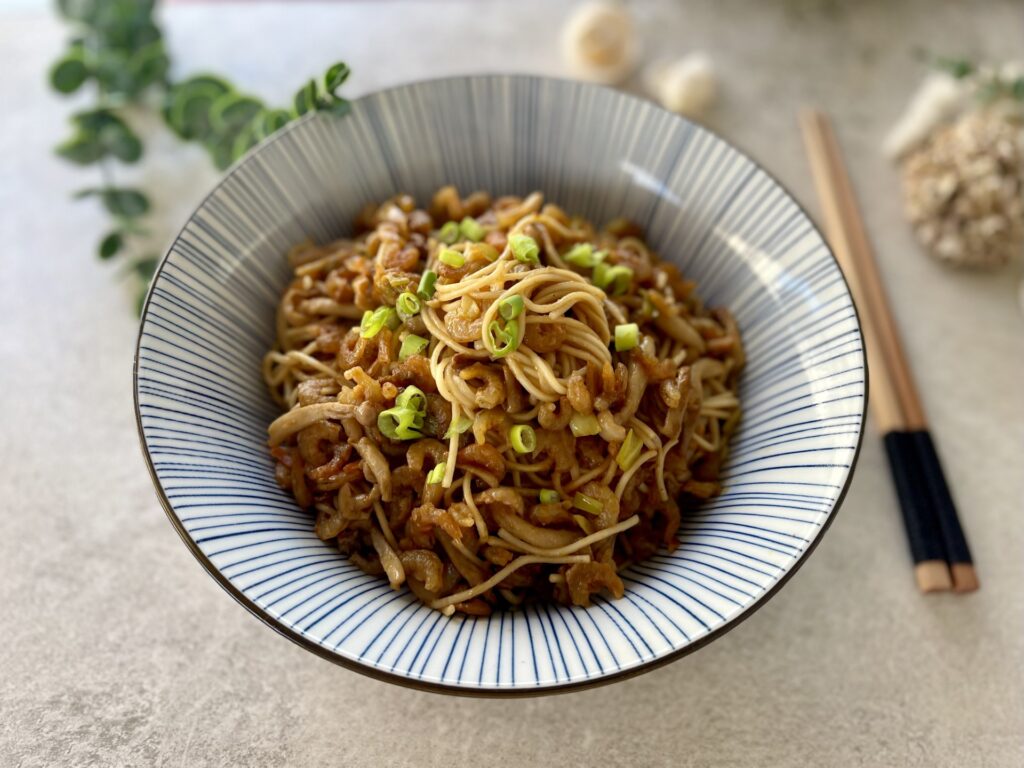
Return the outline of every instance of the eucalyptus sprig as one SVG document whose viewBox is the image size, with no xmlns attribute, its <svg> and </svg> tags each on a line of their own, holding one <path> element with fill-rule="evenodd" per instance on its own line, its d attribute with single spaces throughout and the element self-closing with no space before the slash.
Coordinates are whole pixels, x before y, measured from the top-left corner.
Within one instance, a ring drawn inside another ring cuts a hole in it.
<svg viewBox="0 0 1024 768">
<path fill-rule="evenodd" d="M 159 27 L 154 20 L 155 0 L 57 0 L 58 11 L 75 29 L 66 50 L 50 71 L 50 85 L 61 94 L 72 94 L 91 84 L 95 94 L 95 105 L 71 115 L 72 135 L 55 149 L 58 155 L 81 166 L 98 166 L 102 184 L 75 192 L 75 198 L 97 198 L 114 221 L 96 250 L 104 261 L 120 255 L 140 282 L 139 309 L 159 258 L 139 246 L 147 231 L 142 222 L 150 209 L 150 200 L 143 190 L 116 184 L 118 165 L 138 163 L 144 153 L 143 142 L 127 120 L 133 110 L 159 109 L 170 129 L 183 140 L 201 143 L 218 169 L 225 169 L 252 147 L 292 120 L 312 110 L 345 115 L 350 103 L 338 93 L 351 72 L 343 62 L 330 67 L 321 80 L 310 80 L 299 89 L 288 109 L 271 108 L 255 97 L 241 93 L 219 75 L 200 74 L 174 84 L 168 77 L 170 63 Z"/>
<path fill-rule="evenodd" d="M 348 114 L 350 104 L 337 93 L 351 72 L 346 64 L 339 63 L 332 66 L 320 81 L 310 80 L 296 93 L 291 109 L 270 108 L 256 97 L 238 92 L 222 78 L 207 74 L 195 76 L 173 85 L 168 92 L 163 114 L 168 125 L 181 139 L 199 142 L 204 146 L 218 169 L 225 169 L 252 147 L 281 128 L 290 121 L 310 111 L 327 111 L 336 115 Z"/>
</svg>

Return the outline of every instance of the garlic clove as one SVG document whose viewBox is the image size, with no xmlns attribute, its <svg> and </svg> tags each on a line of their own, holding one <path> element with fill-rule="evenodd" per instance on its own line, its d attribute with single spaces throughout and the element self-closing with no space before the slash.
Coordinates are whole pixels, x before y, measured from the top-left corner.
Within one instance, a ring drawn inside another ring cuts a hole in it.
<svg viewBox="0 0 1024 768">
<path fill-rule="evenodd" d="M 927 76 L 910 100 L 902 115 L 883 140 L 883 152 L 888 158 L 895 159 L 908 153 L 922 143 L 938 125 L 956 114 L 963 106 L 967 93 L 966 85 L 945 73 L 934 73 Z"/>
<path fill-rule="evenodd" d="M 711 60 L 705 53 L 697 51 L 672 62 L 654 62 L 645 73 L 645 84 L 658 101 L 668 110 L 696 119 L 704 117 L 716 100 L 718 91 L 718 78 Z"/>
<path fill-rule="evenodd" d="M 623 5 L 617 2 L 595 1 L 582 4 L 572 13 L 563 30 L 562 39 L 563 56 L 573 74 L 577 77 L 605 84 L 616 84 L 627 78 L 634 69 L 638 55 L 639 39 L 631 14 Z"/>
</svg>

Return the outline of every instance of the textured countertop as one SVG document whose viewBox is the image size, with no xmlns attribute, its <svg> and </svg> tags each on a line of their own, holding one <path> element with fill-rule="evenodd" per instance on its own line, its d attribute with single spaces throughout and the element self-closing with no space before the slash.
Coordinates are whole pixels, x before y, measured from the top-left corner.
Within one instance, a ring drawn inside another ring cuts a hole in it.
<svg viewBox="0 0 1024 768">
<path fill-rule="evenodd" d="M 816 102 L 835 116 L 919 383 L 979 567 L 983 590 L 971 596 L 921 596 L 914 590 L 901 526 L 880 442 L 869 433 L 845 507 L 815 554 L 778 596 L 734 631 L 675 664 L 632 680 L 583 693 L 519 701 L 466 700 L 407 690 L 342 670 L 277 636 L 232 601 L 203 571 L 164 518 L 138 450 L 129 376 L 136 328 L 128 289 L 91 255 L 105 222 L 90 202 L 71 204 L 70 191 L 93 183 L 92 175 L 57 162 L 49 150 L 63 135 L 69 106 L 43 88 L 44 73 L 67 33 L 38 2 L 19 0 L 0 14 L 0 393 L 3 402 L 0 452 L 0 762 L 6 765 L 460 765 L 469 761 L 518 765 L 1013 766 L 1024 764 L 1024 408 L 1024 324 L 1015 299 L 1021 265 L 995 274 L 953 272 L 918 254 L 901 219 L 895 172 L 876 151 L 882 135 L 922 72 L 910 53 L 915 46 L 1003 58 L 1024 51 L 1024 9 L 1017 0 L 968 3 L 907 0 L 898 3 L 827 0 L 635 2 L 651 56 L 707 49 L 722 70 L 724 97 L 709 123 L 769 167 L 816 216 L 817 206 L 794 119 L 797 106 Z M 482 71 L 561 72 L 556 35 L 567 5 L 536 0 L 489 4 L 421 1 L 326 4 L 175 4 L 165 9 L 166 30 L 179 74 L 212 68 L 271 101 L 287 99 L 303 77 L 342 57 L 353 66 L 352 95 L 425 76 Z M 158 221 L 169 234 L 216 179 L 199 153 L 156 135 L 144 183 L 158 191 Z"/>
</svg>

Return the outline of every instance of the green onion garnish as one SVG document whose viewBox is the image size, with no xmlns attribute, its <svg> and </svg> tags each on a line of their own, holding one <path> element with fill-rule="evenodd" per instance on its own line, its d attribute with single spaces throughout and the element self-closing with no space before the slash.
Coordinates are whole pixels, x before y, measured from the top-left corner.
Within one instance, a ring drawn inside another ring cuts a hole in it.
<svg viewBox="0 0 1024 768">
<path fill-rule="evenodd" d="M 502 317 L 507 320 L 512 320 L 518 317 L 522 312 L 524 308 L 524 299 L 519 295 L 513 295 L 504 298 L 499 303 L 499 312 Z"/>
<path fill-rule="evenodd" d="M 411 407 L 396 406 L 383 411 L 378 416 L 377 425 L 383 435 L 394 440 L 408 440 L 422 438 L 423 415 Z"/>
<path fill-rule="evenodd" d="M 407 386 L 396 398 L 394 407 L 381 412 L 378 417 L 377 423 L 381 433 L 392 439 L 399 440 L 409 440 L 423 437 L 422 431 L 425 417 L 426 398 L 421 389 L 414 386 Z"/>
<path fill-rule="evenodd" d="M 518 331 L 518 324 L 516 320 L 509 320 L 503 328 L 498 321 L 492 321 L 488 326 L 485 338 L 485 344 L 493 357 L 504 357 L 514 351 L 519 346 Z"/>
<path fill-rule="evenodd" d="M 528 425 L 515 425 L 509 431 L 509 440 L 515 452 L 523 454 L 526 453 L 532 453 L 536 448 L 537 444 L 535 431 Z"/>
<path fill-rule="evenodd" d="M 407 334 L 403 340 L 399 352 L 399 360 L 403 361 L 411 356 L 419 354 L 425 350 L 430 342 L 426 339 L 414 334 Z"/>
<path fill-rule="evenodd" d="M 463 254 L 453 249 L 442 249 L 438 256 L 439 260 L 443 263 L 454 268 L 459 268 L 465 265 L 465 258 Z"/>
<path fill-rule="evenodd" d="M 451 423 L 444 436 L 445 438 L 449 438 L 454 434 L 462 434 L 466 432 L 473 426 L 473 420 L 466 416 L 460 416 L 456 421 Z"/>
<path fill-rule="evenodd" d="M 546 504 L 559 503 L 561 499 L 559 493 L 552 489 L 541 489 L 539 496 L 540 503 Z"/>
<path fill-rule="evenodd" d="M 592 274 L 594 284 L 611 295 L 621 295 L 630 289 L 633 277 L 633 269 L 623 265 L 612 265 L 602 261 L 595 264 Z"/>
<path fill-rule="evenodd" d="M 433 297 L 435 290 L 435 286 L 438 276 L 434 271 L 428 269 L 423 272 L 417 289 L 417 293 L 419 297 L 425 300 L 429 300 Z"/>
<path fill-rule="evenodd" d="M 514 256 L 519 262 L 531 264 L 539 264 L 539 247 L 535 239 L 527 235 L 517 234 L 511 236 L 508 241 Z"/>
<path fill-rule="evenodd" d="M 595 435 L 600 432 L 600 425 L 597 418 L 592 414 L 588 414 L 574 413 L 570 420 L 569 425 L 572 432 L 575 437 L 581 437 Z"/>
<path fill-rule="evenodd" d="M 575 494 L 573 501 L 573 506 L 588 514 L 595 515 L 600 514 L 603 509 L 602 505 L 598 500 L 579 492 Z"/>
<path fill-rule="evenodd" d="M 395 398 L 396 405 L 405 408 L 409 408 L 421 412 L 425 412 L 426 399 L 425 394 L 418 387 L 409 385 Z"/>
<path fill-rule="evenodd" d="M 605 251 L 594 251 L 592 243 L 580 243 L 572 247 L 567 253 L 563 255 L 563 259 L 572 266 L 586 269 L 590 269 L 603 260 L 608 253 Z"/>
<path fill-rule="evenodd" d="M 596 286 L 613 295 L 620 295 L 625 293 L 629 290 L 633 276 L 633 270 L 623 265 L 610 265 L 603 262 L 598 262 L 593 269 L 593 280 Z"/>
<path fill-rule="evenodd" d="M 410 292 L 402 292 L 399 296 L 396 302 L 396 308 L 400 316 L 404 318 L 408 318 L 420 313 L 421 305 L 419 298 L 414 294 Z"/>
<path fill-rule="evenodd" d="M 391 330 L 397 329 L 401 322 L 395 309 L 389 306 L 381 306 L 374 310 L 364 312 L 360 325 L 360 334 L 362 338 L 373 338 L 386 326 Z"/>
<path fill-rule="evenodd" d="M 616 351 L 622 352 L 630 350 L 636 347 L 639 343 L 639 326 L 635 323 L 617 324 L 614 330 L 614 342 Z"/>
<path fill-rule="evenodd" d="M 619 467 L 624 471 L 629 470 L 634 464 L 638 458 L 643 447 L 643 441 L 635 434 L 634 430 L 630 429 L 616 457 L 616 461 Z"/>
<path fill-rule="evenodd" d="M 446 470 L 446 462 L 440 462 L 433 467 L 428 474 L 426 480 L 427 484 L 438 484 L 442 482 L 444 478 Z"/>
<path fill-rule="evenodd" d="M 449 221 L 442 226 L 438 233 L 438 240 L 449 245 L 453 244 L 459 239 L 459 224 L 453 221 Z"/>
<path fill-rule="evenodd" d="M 459 224 L 459 230 L 463 237 L 474 242 L 479 242 L 485 237 L 485 230 L 483 226 L 473 218 L 466 216 Z"/>
</svg>

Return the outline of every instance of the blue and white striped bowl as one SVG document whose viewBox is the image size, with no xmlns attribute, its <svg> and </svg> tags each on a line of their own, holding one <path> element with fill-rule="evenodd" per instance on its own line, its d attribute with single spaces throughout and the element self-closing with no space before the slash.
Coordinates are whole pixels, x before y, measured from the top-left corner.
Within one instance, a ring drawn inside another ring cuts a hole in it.
<svg viewBox="0 0 1024 768">
<path fill-rule="evenodd" d="M 136 358 L 136 408 L 142 443 L 161 501 L 182 538 L 210 573 L 244 606 L 287 637 L 342 665 L 395 682 L 461 693 L 536 693 L 609 681 L 667 662 L 706 643 L 747 617 L 790 577 L 822 537 L 848 487 L 866 416 L 866 367 L 859 324 L 843 276 L 817 230 L 798 204 L 760 167 L 714 134 L 639 99 L 590 85 L 524 76 L 486 76 L 430 81 L 361 97 L 347 118 L 320 116 L 300 120 L 254 150 L 231 170 L 185 225 L 159 268 L 144 311 Z M 678 548 L 624 572 L 626 595 L 622 600 L 599 600 L 589 609 L 542 605 L 483 618 L 443 616 L 350 564 L 335 548 L 315 538 L 311 520 L 274 481 L 265 428 L 277 413 L 260 376 L 260 361 L 273 339 L 275 306 L 290 274 L 283 253 L 306 236 L 323 242 L 345 233 L 359 208 L 404 190 L 423 202 L 443 183 L 500 194 L 542 190 L 549 200 L 599 223 L 623 215 L 640 223 L 661 255 L 677 262 L 709 304 L 731 307 L 743 332 L 748 358 L 742 381 L 743 420 L 733 441 L 724 494 L 684 519 Z"/>
</svg>

